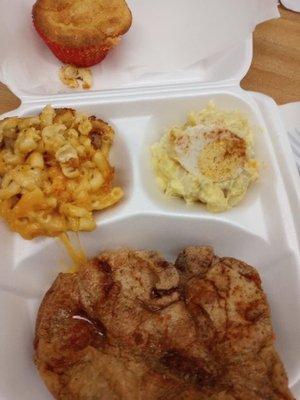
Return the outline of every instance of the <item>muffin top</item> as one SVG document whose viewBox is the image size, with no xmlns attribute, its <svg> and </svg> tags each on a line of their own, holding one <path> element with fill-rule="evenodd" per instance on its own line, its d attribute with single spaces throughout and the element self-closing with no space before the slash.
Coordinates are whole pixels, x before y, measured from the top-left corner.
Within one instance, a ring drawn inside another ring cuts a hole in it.
<svg viewBox="0 0 300 400">
<path fill-rule="evenodd" d="M 45 35 L 51 40 L 60 44 L 72 47 L 76 47 L 100 45 L 111 45 L 121 35 L 127 32 L 131 25 L 132 17 L 125 0 L 37 0 L 33 7 L 33 18 L 35 26 Z"/>
</svg>

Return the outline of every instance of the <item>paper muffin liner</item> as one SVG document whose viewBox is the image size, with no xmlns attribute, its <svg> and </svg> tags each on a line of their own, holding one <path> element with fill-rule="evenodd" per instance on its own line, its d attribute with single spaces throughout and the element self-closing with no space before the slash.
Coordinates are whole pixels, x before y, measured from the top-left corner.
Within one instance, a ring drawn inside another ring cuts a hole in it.
<svg viewBox="0 0 300 400">
<path fill-rule="evenodd" d="M 89 67 L 99 63 L 105 58 L 110 48 L 111 47 L 97 46 L 93 46 L 78 48 L 64 46 L 54 42 L 49 39 L 34 23 L 35 28 L 38 33 L 43 40 L 49 48 L 58 59 L 64 63 L 74 65 L 78 67 Z"/>
</svg>

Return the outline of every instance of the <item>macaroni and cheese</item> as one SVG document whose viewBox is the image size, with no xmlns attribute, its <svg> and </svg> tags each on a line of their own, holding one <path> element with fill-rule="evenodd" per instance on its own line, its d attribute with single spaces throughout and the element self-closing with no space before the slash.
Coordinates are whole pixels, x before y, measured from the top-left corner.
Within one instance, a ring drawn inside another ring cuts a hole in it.
<svg viewBox="0 0 300 400">
<path fill-rule="evenodd" d="M 6 221 L 11 229 L 21 234 L 24 238 L 29 239 L 42 235 L 55 236 L 67 231 L 92 231 L 95 227 L 95 221 L 92 212 L 96 210 L 101 210 L 118 202 L 123 197 L 123 190 L 119 187 L 112 187 L 112 182 L 114 171 L 109 162 L 109 152 L 113 142 L 114 131 L 108 124 L 94 117 L 89 117 L 71 109 L 55 109 L 50 106 L 46 106 L 39 116 L 23 118 L 7 118 L 0 122 L 0 214 Z"/>
</svg>

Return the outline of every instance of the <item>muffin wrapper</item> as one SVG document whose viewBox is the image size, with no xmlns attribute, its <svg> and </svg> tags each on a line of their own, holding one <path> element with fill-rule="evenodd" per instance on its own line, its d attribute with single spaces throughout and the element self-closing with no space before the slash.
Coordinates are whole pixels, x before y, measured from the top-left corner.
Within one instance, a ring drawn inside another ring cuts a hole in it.
<svg viewBox="0 0 300 400">
<path fill-rule="evenodd" d="M 78 48 L 63 46 L 57 43 L 51 41 L 44 33 L 40 31 L 34 23 L 34 25 L 36 30 L 40 36 L 49 48 L 58 59 L 64 63 L 74 65 L 78 67 L 89 67 L 99 63 L 105 58 L 110 48 L 101 46 L 93 46 Z"/>
</svg>

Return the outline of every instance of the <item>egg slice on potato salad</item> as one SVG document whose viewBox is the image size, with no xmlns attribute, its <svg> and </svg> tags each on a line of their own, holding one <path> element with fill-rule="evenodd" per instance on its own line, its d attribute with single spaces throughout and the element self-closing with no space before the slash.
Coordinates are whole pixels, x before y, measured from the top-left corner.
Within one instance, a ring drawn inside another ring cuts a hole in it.
<svg viewBox="0 0 300 400">
<path fill-rule="evenodd" d="M 217 108 L 211 101 L 207 106 L 199 112 L 190 114 L 186 123 L 183 127 L 175 127 L 169 130 L 160 140 L 151 147 L 152 163 L 159 184 L 166 195 L 171 196 L 181 197 L 188 203 L 200 202 L 205 204 L 208 210 L 212 212 L 221 212 L 229 209 L 242 200 L 251 184 L 259 177 L 259 162 L 254 158 L 253 141 L 253 130 L 246 116 L 239 111 L 223 110 Z"/>
</svg>

